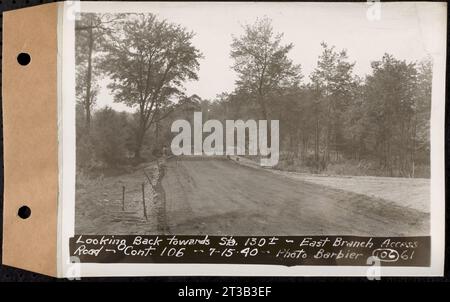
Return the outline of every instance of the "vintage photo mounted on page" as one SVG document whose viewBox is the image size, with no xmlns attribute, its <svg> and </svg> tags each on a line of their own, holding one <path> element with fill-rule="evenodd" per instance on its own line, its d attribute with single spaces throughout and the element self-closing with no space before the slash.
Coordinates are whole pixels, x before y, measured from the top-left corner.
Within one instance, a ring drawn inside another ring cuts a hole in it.
<svg viewBox="0 0 450 302">
<path fill-rule="evenodd" d="M 65 173 L 72 173 L 73 182 L 64 187 L 64 194 L 61 236 L 63 267 L 70 267 L 65 258 L 72 257 L 81 263 L 81 275 L 227 274 L 225 267 L 234 267 L 237 274 L 310 275 L 363 275 L 376 265 L 387 275 L 439 275 L 443 261 L 444 204 L 443 157 L 446 5 L 439 3 L 111 3 L 83 3 L 76 8 L 73 18 L 64 17 L 63 32 L 69 33 L 63 49 L 74 60 L 63 70 L 69 87 L 63 105 L 63 119 L 67 119 L 73 139 L 64 139 Z M 168 264 L 171 268 L 164 271 L 153 264 Z M 188 271 L 175 264 L 190 264 Z"/>
</svg>

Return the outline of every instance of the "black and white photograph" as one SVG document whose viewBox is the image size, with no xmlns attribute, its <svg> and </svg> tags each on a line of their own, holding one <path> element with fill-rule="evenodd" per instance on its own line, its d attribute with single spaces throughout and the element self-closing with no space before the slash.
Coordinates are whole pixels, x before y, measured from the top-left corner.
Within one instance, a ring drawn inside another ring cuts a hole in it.
<svg viewBox="0 0 450 302">
<path fill-rule="evenodd" d="M 120 234 L 305 235 L 342 234 L 355 235 L 429 235 L 430 193 L 430 125 L 432 61 L 413 34 L 419 28 L 410 28 L 406 21 L 415 22 L 414 15 L 408 18 L 408 11 L 402 11 L 405 20 L 384 20 L 385 33 L 375 21 L 368 28 L 363 5 L 342 5 L 333 10 L 314 9 L 307 20 L 294 15 L 239 14 L 231 20 L 221 20 L 206 27 L 195 16 L 167 18 L 153 13 L 81 13 L 76 23 L 76 120 L 77 142 L 76 231 L 80 234 Z M 305 26 L 313 18 L 336 18 L 343 15 L 355 16 L 352 35 L 346 34 L 346 28 L 323 26 Z M 265 135 L 268 156 L 260 154 L 258 138 Z M 270 127 L 271 120 L 277 120 L 280 128 L 276 134 Z M 270 166 L 260 166 L 260 158 L 273 159 Z M 195 138 L 200 142 L 200 152 L 194 152 Z M 269 121 L 263 133 L 258 121 Z M 225 138 L 232 124 L 232 141 Z M 236 147 L 238 140 L 243 143 L 241 150 Z M 270 150 L 270 144 L 277 145 L 278 150 Z M 185 149 L 175 151 L 171 145 Z"/>
<path fill-rule="evenodd" d="M 443 152 L 443 143 L 432 138 L 439 135 L 442 120 L 433 116 L 445 110 L 442 86 L 436 84 L 443 76 L 440 58 L 445 57 L 445 27 L 436 27 L 444 7 L 437 3 L 373 3 L 161 3 L 124 5 L 109 9 L 94 4 L 82 6 L 73 21 L 75 73 L 75 172 L 74 231 L 76 244 L 86 243 L 86 236 L 133 236 L 192 236 L 209 240 L 207 236 L 351 236 L 338 241 L 341 246 L 362 248 L 376 237 L 425 238 L 425 264 L 429 266 L 434 206 L 443 207 L 442 195 L 433 192 L 434 175 L 441 173 L 432 154 Z M 361 244 L 350 239 L 359 237 L 369 239 Z M 399 247 L 383 240 L 381 247 Z"/>
</svg>

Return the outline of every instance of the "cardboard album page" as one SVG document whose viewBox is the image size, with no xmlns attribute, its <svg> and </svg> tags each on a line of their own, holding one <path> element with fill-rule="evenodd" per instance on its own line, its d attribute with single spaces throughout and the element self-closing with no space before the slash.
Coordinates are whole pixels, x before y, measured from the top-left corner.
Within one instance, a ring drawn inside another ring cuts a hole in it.
<svg viewBox="0 0 450 302">
<path fill-rule="evenodd" d="M 443 274 L 445 205 L 444 142 L 446 30 L 446 3 L 219 3 L 75 2 L 44 5 L 5 13 L 3 53 L 3 103 L 5 170 L 3 263 L 58 277 L 199 275 L 238 276 L 362 276 L 373 279 L 385 276 L 439 276 Z"/>
<path fill-rule="evenodd" d="M 5 264 L 49 275 L 57 275 L 57 221 L 58 199 L 58 118 L 57 110 L 58 104 L 57 86 L 58 82 L 57 64 L 58 58 L 58 13 L 57 4 L 53 4 L 7 12 L 3 15 L 2 101 L 3 116 L 4 168 L 3 248 L 2 259 Z M 25 219 L 18 217 L 24 209 L 31 210 L 31 215 Z M 22 59 L 28 56 L 29 61 Z"/>
</svg>

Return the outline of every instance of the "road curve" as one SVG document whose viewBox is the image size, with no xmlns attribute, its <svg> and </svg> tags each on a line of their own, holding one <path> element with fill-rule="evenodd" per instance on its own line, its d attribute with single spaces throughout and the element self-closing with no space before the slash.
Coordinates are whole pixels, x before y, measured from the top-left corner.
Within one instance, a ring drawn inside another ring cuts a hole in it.
<svg viewBox="0 0 450 302">
<path fill-rule="evenodd" d="M 429 215 L 419 211 L 395 205 L 387 201 L 289 178 L 261 169 L 246 167 L 225 159 L 182 159 L 174 158 L 166 162 L 162 186 L 165 198 L 166 216 L 169 232 L 174 234 L 245 235 L 346 235 L 369 236 L 421 236 L 429 235 Z"/>
</svg>

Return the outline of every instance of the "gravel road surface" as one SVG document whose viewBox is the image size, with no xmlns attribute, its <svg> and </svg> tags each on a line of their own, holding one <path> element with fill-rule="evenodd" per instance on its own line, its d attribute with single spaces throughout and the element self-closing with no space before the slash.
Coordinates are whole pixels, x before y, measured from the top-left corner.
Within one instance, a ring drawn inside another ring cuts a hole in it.
<svg viewBox="0 0 450 302">
<path fill-rule="evenodd" d="M 175 158 L 167 161 L 161 185 L 164 191 L 168 231 L 174 234 L 245 235 L 335 235 L 384 236 L 416 236 L 429 234 L 429 215 L 424 212 L 399 205 L 384 199 L 368 196 L 291 178 L 264 170 L 240 165 L 230 160 L 210 159 L 185 159 Z"/>
</svg>

